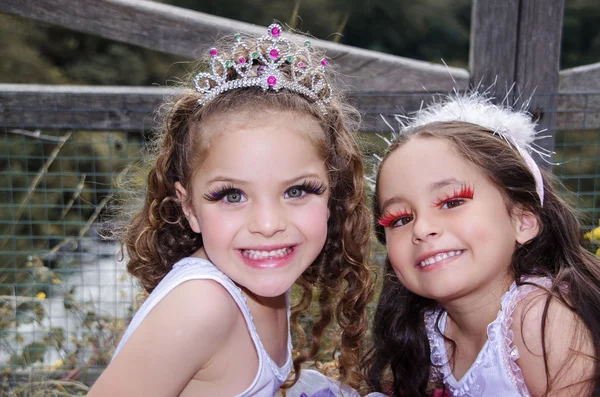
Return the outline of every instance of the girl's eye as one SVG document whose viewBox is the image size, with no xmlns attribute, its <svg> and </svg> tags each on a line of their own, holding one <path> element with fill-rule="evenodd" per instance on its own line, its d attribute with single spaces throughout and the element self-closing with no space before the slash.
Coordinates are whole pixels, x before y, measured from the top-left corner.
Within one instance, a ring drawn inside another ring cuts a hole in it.
<svg viewBox="0 0 600 397">
<path fill-rule="evenodd" d="M 392 222 L 390 226 L 394 227 L 403 226 L 407 224 L 413 220 L 413 216 L 403 216 L 399 218 Z"/>
<path fill-rule="evenodd" d="M 302 187 L 294 186 L 285 191 L 285 197 L 288 198 L 298 198 L 302 197 L 305 193 L 305 191 Z"/>
<path fill-rule="evenodd" d="M 459 199 L 453 199 L 445 202 L 442 206 L 442 208 L 446 209 L 450 209 L 455 208 L 463 204 L 465 200 Z"/>
<path fill-rule="evenodd" d="M 230 204 L 237 204 L 247 200 L 244 195 L 244 193 L 240 190 L 229 186 L 225 186 L 217 190 L 211 191 L 204 195 L 205 199 L 212 202 L 216 202 L 223 201 Z"/>
<path fill-rule="evenodd" d="M 379 224 L 384 227 L 400 227 L 406 225 L 414 219 L 413 215 L 409 213 L 405 213 L 403 214 L 389 214 L 382 217 L 378 220 Z"/>
<path fill-rule="evenodd" d="M 225 201 L 229 203 L 237 203 L 241 202 L 243 197 L 241 192 L 239 190 L 235 190 L 227 193 L 224 197 Z"/>
</svg>

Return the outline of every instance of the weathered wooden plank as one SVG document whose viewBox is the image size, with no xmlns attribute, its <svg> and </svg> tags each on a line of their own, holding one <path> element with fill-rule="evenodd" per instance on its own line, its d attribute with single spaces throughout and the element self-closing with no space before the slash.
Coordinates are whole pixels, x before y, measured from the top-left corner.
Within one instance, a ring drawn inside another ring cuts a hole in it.
<svg viewBox="0 0 600 397">
<path fill-rule="evenodd" d="M 577 126 L 581 129 L 595 129 L 600 130 L 600 63 L 596 63 L 589 65 L 581 66 L 560 71 L 559 87 L 561 92 L 565 93 L 559 100 L 559 108 L 568 109 L 568 112 L 559 113 L 558 124 L 560 126 L 566 125 Z"/>
<path fill-rule="evenodd" d="M 238 32 L 243 32 L 264 35 L 265 28 L 151 1 L 140 0 L 1 0 L 0 11 L 31 19 L 61 26 L 75 30 L 164 52 L 197 59 L 201 51 L 206 50 L 217 37 Z M 464 69 L 449 67 L 390 55 L 311 38 L 314 45 L 323 49 L 339 68 L 345 84 L 359 91 L 420 91 L 424 88 L 431 91 L 449 91 L 454 85 L 451 74 L 460 89 L 464 89 L 468 82 L 468 72 Z"/>
<path fill-rule="evenodd" d="M 475 0 L 473 10 L 470 62 L 472 76 L 471 81 L 476 84 L 482 81 L 482 89 L 486 89 L 497 75 L 498 80 L 495 88 L 497 101 L 503 100 L 504 94 L 512 87 L 508 100 L 509 104 L 519 107 L 521 102 L 535 94 L 531 99 L 529 110 L 538 118 L 538 128 L 546 130 L 546 135 L 552 136 L 540 142 L 541 146 L 551 150 L 554 145 L 553 135 L 556 123 L 556 116 L 560 50 L 564 4 L 564 0 Z"/>
<path fill-rule="evenodd" d="M 30 128 L 108 130 L 142 130 L 150 128 L 154 125 L 153 112 L 165 96 L 173 92 L 173 89 L 138 87 L 80 86 L 68 86 L 7 84 L 0 86 L 0 124 L 7 128 Z"/>
<path fill-rule="evenodd" d="M 490 90 L 493 96 L 502 100 L 511 88 L 515 80 L 515 55 L 517 51 L 517 29 L 519 18 L 519 0 L 473 0 L 469 60 L 470 82 L 473 87 L 478 87 L 484 90 Z"/>
<path fill-rule="evenodd" d="M 4 128 L 112 130 L 146 131 L 153 127 L 155 122 L 153 114 L 158 105 L 168 96 L 176 93 L 178 89 L 161 87 L 61 86 L 46 85 L 0 84 L 0 127 Z M 363 131 L 387 132 L 389 128 L 383 121 L 379 115 L 408 114 L 419 109 L 423 104 L 432 100 L 432 92 L 351 92 L 348 99 L 364 114 Z M 558 117 L 558 128 L 567 129 L 600 129 L 600 91 L 595 93 L 559 93 L 556 113 Z M 392 117 L 387 117 L 396 128 Z"/>
<path fill-rule="evenodd" d="M 520 5 L 515 75 L 516 93 L 526 97 L 535 90 L 536 94 L 530 104 L 530 111 L 539 117 L 538 128 L 546 130 L 546 134 L 552 137 L 539 142 L 541 146 L 551 150 L 554 146 L 554 135 L 556 124 L 556 114 L 555 110 L 558 104 L 557 94 L 559 87 L 560 53 L 564 6 L 564 0 L 522 0 Z"/>
<path fill-rule="evenodd" d="M 158 105 L 167 97 L 176 93 L 178 89 L 170 88 L 146 87 L 82 86 L 29 85 L 23 84 L 0 84 L 0 127 L 9 128 L 112 130 L 148 130 L 154 126 L 153 114 Z M 379 114 L 389 114 L 406 113 L 418 109 L 423 101 L 431 100 L 431 93 L 421 91 L 414 93 L 353 92 L 349 96 L 349 100 L 358 107 L 364 116 L 363 130 L 387 131 L 389 127 L 380 119 Z"/>
<path fill-rule="evenodd" d="M 560 79 L 559 86 L 561 91 L 576 92 L 591 92 L 600 90 L 600 62 L 598 63 L 566 69 L 560 71 Z"/>
</svg>

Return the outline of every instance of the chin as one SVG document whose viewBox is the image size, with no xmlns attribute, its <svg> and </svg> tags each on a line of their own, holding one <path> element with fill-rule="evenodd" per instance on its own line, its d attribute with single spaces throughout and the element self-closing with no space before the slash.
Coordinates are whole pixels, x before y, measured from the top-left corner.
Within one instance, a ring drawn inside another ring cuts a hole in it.
<svg viewBox="0 0 600 397">
<path fill-rule="evenodd" d="M 291 288 L 293 284 L 287 285 L 289 284 L 284 285 L 280 284 L 278 285 L 264 285 L 254 286 L 251 290 L 251 292 L 258 296 L 266 298 L 273 298 L 278 297 L 284 294 Z"/>
</svg>

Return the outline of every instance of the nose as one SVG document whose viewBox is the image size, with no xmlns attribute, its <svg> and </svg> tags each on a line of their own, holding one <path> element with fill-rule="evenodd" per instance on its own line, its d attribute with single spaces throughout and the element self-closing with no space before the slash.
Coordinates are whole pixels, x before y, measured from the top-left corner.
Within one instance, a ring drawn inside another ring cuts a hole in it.
<svg viewBox="0 0 600 397">
<path fill-rule="evenodd" d="M 434 239 L 438 237 L 442 234 L 442 228 L 438 221 L 437 221 L 431 216 L 417 216 L 413 221 L 413 230 L 412 243 L 417 244 Z"/>
<path fill-rule="evenodd" d="M 276 234 L 285 230 L 287 224 L 286 219 L 285 211 L 280 203 L 272 200 L 256 200 L 253 204 L 250 210 L 248 226 L 249 231 L 254 234 L 260 234 L 266 237 L 271 237 Z"/>
</svg>

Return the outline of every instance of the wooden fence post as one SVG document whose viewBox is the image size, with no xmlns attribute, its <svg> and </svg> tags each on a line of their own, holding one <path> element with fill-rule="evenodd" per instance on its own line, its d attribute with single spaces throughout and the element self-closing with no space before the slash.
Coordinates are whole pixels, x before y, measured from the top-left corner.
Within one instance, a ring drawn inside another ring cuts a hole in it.
<svg viewBox="0 0 600 397">
<path fill-rule="evenodd" d="M 552 150 L 554 145 L 557 99 L 559 84 L 560 52 L 564 6 L 564 0 L 473 0 L 470 59 L 471 85 L 476 86 L 481 83 L 480 89 L 486 89 L 496 80 L 494 93 L 498 103 L 504 99 L 509 89 L 513 87 L 510 95 L 507 99 L 509 104 L 518 107 L 534 93 L 529 106 L 529 110 L 537 120 L 539 130 L 545 130 L 544 136 L 550 136 L 536 142 L 544 148 Z"/>
<path fill-rule="evenodd" d="M 515 58 L 517 50 L 519 7 L 520 0 L 473 0 L 470 40 L 469 65 L 471 86 L 484 90 L 491 89 L 493 94 L 500 102 L 510 89 L 515 80 Z"/>
</svg>

